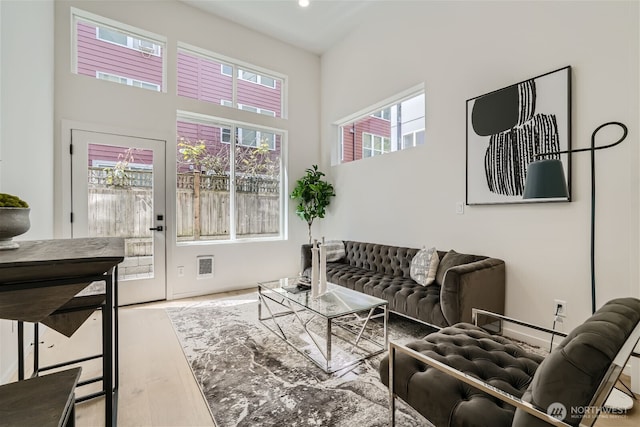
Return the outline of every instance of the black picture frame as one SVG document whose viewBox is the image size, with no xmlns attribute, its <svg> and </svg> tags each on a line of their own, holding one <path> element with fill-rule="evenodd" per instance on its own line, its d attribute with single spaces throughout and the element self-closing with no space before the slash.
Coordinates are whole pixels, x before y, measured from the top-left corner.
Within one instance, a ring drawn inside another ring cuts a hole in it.
<svg viewBox="0 0 640 427">
<path fill-rule="evenodd" d="M 543 153 L 571 150 L 571 66 L 561 68 L 466 101 L 466 205 L 554 202 L 567 202 L 571 200 L 571 158 L 569 154 L 534 157 Z M 531 162 L 541 158 L 554 158 L 562 161 L 569 191 L 568 198 L 538 199 L 522 199 L 527 165 Z"/>
</svg>

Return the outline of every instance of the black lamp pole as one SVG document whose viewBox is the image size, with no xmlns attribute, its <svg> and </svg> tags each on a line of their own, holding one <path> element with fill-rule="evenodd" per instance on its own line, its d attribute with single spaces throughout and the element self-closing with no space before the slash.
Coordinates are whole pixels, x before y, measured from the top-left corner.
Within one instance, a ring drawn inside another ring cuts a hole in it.
<svg viewBox="0 0 640 427">
<path fill-rule="evenodd" d="M 590 147 L 582 149 L 569 150 L 537 154 L 533 157 L 543 157 L 551 155 L 568 154 L 589 151 L 591 154 L 591 230 L 591 282 L 592 314 L 596 311 L 595 261 L 595 197 L 596 193 L 595 176 L 595 151 L 613 147 L 621 143 L 626 137 L 628 133 L 627 127 L 623 124 L 619 122 L 607 122 L 597 127 L 592 134 Z M 562 165 L 560 160 L 538 160 L 529 165 L 525 187 L 524 198 L 537 198 L 558 197 L 557 194 L 550 195 L 545 193 L 545 189 L 551 187 L 558 188 L 557 182 L 549 183 L 550 179 L 555 179 L 557 175 L 553 178 L 544 175 L 544 171 L 547 169 L 537 168 L 544 163 L 561 168 Z M 603 128 L 610 125 L 616 125 L 622 128 L 623 134 L 621 138 L 615 142 L 607 145 L 596 147 L 595 144 L 596 134 Z M 566 181 L 559 184 L 563 185 L 567 196 L 566 185 Z M 560 174 L 562 180 L 565 174 Z"/>
</svg>

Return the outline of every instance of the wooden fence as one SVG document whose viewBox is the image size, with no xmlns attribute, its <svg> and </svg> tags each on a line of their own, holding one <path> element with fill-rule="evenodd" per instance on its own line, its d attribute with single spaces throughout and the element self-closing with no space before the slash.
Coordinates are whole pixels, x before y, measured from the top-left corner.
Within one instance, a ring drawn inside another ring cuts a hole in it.
<svg viewBox="0 0 640 427">
<path fill-rule="evenodd" d="M 130 180 L 119 185 L 106 184 L 106 178 L 99 168 L 90 168 L 89 179 L 89 223 L 91 236 L 103 236 L 128 237 L 132 247 L 127 249 L 127 256 L 151 254 L 151 232 L 149 228 L 154 227 L 152 203 L 152 185 L 151 172 L 139 171 L 129 174 Z M 178 240 L 183 241 L 225 239 L 230 233 L 230 205 L 229 178 L 225 176 L 211 176 L 188 173 L 178 175 L 177 185 L 176 226 Z M 280 197 L 278 180 L 263 178 L 251 177 L 236 179 L 236 236 L 255 236 L 278 235 L 280 230 Z"/>
</svg>

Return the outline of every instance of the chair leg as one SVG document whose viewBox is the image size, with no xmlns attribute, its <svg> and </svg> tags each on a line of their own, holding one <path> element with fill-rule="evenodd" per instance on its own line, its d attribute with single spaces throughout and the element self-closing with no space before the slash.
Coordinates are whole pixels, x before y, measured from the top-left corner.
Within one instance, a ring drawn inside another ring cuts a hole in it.
<svg viewBox="0 0 640 427">
<path fill-rule="evenodd" d="M 24 380 L 25 369 L 24 362 L 24 324 L 21 320 L 17 322 L 18 335 L 17 339 L 18 343 L 18 380 L 20 381 Z"/>
<path fill-rule="evenodd" d="M 34 323 L 34 350 L 33 371 L 33 375 L 31 376 L 38 376 L 39 374 L 39 343 L 40 345 L 39 338 L 39 323 Z"/>
</svg>

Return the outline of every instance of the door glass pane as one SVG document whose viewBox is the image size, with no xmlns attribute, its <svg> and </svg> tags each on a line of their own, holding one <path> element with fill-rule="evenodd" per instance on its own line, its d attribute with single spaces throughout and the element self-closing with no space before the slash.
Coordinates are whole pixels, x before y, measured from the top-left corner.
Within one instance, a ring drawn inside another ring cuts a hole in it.
<svg viewBox="0 0 640 427">
<path fill-rule="evenodd" d="M 98 144 L 88 144 L 88 236 L 93 237 L 125 237 L 125 261 L 119 265 L 119 277 L 124 280 L 131 279 L 153 278 L 153 232 L 148 229 L 154 227 L 153 210 L 153 150 Z"/>
</svg>

